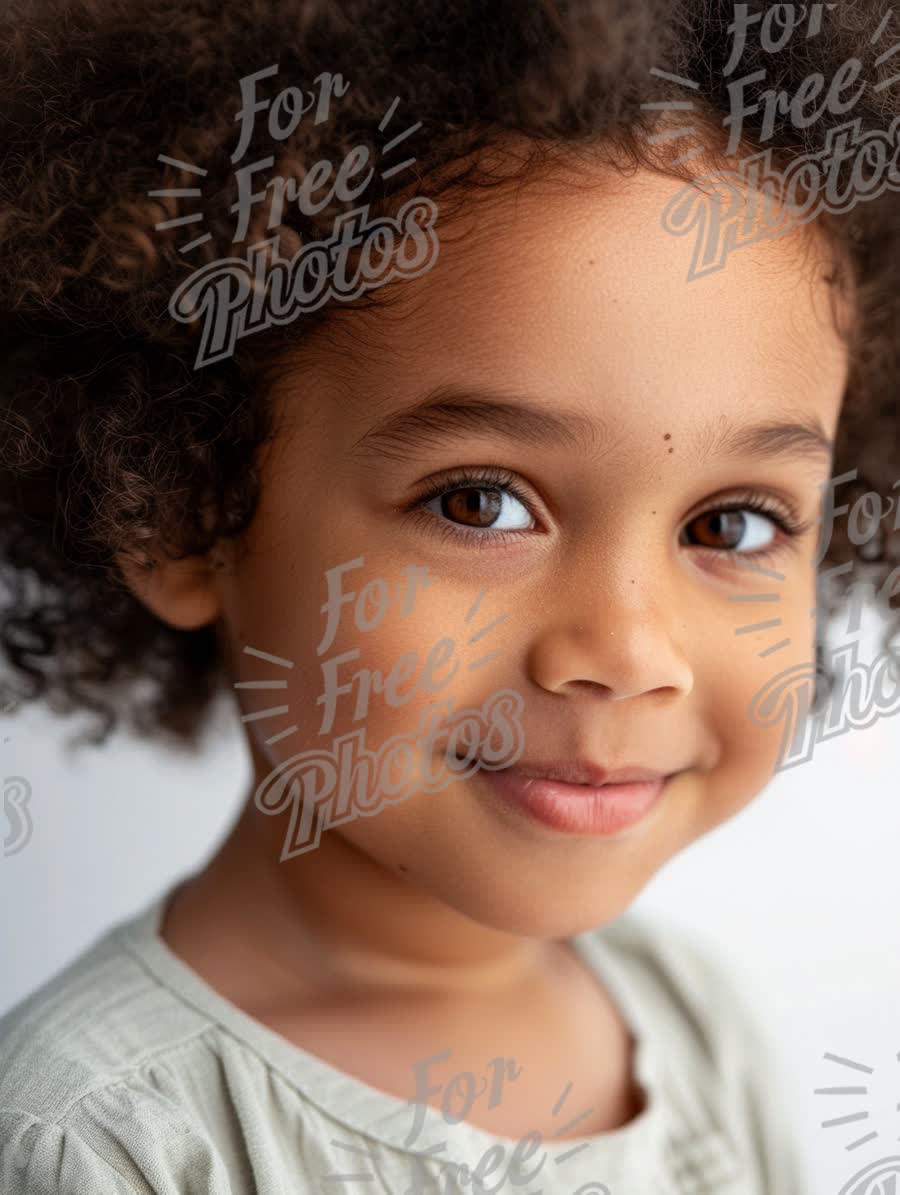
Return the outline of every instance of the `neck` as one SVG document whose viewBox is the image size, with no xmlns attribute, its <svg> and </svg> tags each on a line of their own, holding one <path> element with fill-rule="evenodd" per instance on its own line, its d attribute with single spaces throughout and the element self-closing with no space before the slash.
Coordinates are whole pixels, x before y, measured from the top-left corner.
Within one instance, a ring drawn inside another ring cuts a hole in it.
<svg viewBox="0 0 900 1195">
<path fill-rule="evenodd" d="M 318 989 L 329 994 L 399 991 L 406 993 L 472 995 L 503 994 L 533 980 L 561 960 L 561 943 L 517 937 L 477 923 L 441 901 L 400 872 L 382 866 L 340 835 L 339 827 L 324 832 L 316 849 L 280 862 L 284 821 L 258 811 L 250 796 L 235 827 L 206 869 L 193 883 L 220 910 L 227 906 L 226 924 L 238 925 L 241 933 L 266 960 L 293 975 L 312 976 Z"/>
</svg>

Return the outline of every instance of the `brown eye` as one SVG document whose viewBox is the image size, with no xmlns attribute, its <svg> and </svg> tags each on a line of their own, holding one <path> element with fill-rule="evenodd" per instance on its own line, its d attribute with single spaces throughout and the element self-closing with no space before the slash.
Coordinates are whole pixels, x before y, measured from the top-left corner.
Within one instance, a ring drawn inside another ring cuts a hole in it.
<svg viewBox="0 0 900 1195">
<path fill-rule="evenodd" d="M 531 515 L 518 498 L 508 490 L 484 486 L 473 486 L 452 489 L 436 496 L 423 505 L 435 513 L 452 522 L 475 529 L 510 530 L 528 529 L 532 524 Z"/>
<path fill-rule="evenodd" d="M 683 542 L 693 542 L 697 545 L 725 551 L 732 550 L 740 545 L 743 552 L 764 549 L 772 545 L 774 538 L 774 522 L 772 518 L 761 513 L 750 510 L 731 510 L 711 510 L 692 520 L 683 533 L 687 536 L 689 528 L 694 528 L 694 541 L 689 538 Z M 763 542 L 759 542 L 761 532 Z"/>
<path fill-rule="evenodd" d="M 440 500 L 442 514 L 459 522 L 476 527 L 489 527 L 496 520 L 502 505 L 502 496 L 498 490 L 468 488 L 456 490 L 442 496 Z"/>
</svg>

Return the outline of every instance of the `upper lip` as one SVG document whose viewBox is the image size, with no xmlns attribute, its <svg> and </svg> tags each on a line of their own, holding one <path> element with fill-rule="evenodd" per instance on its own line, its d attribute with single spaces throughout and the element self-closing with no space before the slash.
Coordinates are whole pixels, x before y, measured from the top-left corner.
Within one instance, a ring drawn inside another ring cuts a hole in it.
<svg viewBox="0 0 900 1195">
<path fill-rule="evenodd" d="M 573 784 L 581 784 L 597 787 L 612 784 L 655 781 L 666 778 L 671 772 L 637 766 L 626 766 L 610 770 L 587 761 L 567 760 L 519 761 L 509 769 L 526 778 L 553 780 Z"/>
</svg>

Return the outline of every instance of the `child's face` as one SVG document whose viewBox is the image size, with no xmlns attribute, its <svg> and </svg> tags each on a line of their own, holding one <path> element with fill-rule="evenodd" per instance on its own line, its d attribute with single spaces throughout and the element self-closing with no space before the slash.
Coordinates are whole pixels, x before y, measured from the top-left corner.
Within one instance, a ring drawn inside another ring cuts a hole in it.
<svg viewBox="0 0 900 1195">
<path fill-rule="evenodd" d="M 396 735 L 414 735 L 425 707 L 451 697 L 454 709 L 478 708 L 500 688 L 522 694 L 522 760 L 586 760 L 610 769 L 634 765 L 677 774 L 646 818 L 612 838 L 561 833 L 500 806 L 481 772 L 332 829 L 373 861 L 483 925 L 554 938 L 608 921 L 623 911 L 671 856 L 742 809 L 766 785 L 777 765 L 782 724 L 763 729 L 747 715 L 753 696 L 778 673 L 814 659 L 816 520 L 831 458 L 787 433 L 766 438 L 767 453 L 724 449 L 727 438 L 759 424 L 817 424 L 833 440 L 846 381 L 847 354 L 833 326 L 821 246 L 807 250 L 809 228 L 732 252 L 721 272 L 687 282 L 693 242 L 662 230 L 659 214 L 683 183 L 643 172 L 628 180 L 609 173 L 595 190 L 542 186 L 480 201 L 465 235 L 451 238 L 438 219 L 440 258 L 427 275 L 397 284 L 390 311 L 342 314 L 336 336 L 320 336 L 285 366 L 274 398 L 283 433 L 262 459 L 262 500 L 242 555 L 212 581 L 237 681 L 285 680 L 285 690 L 240 689 L 242 713 L 289 705 L 287 714 L 246 722 L 259 785 L 279 762 L 364 727 L 366 748 L 376 750 Z M 408 693 L 435 644 L 448 637 L 456 646 L 438 681 L 459 662 L 450 684 L 393 706 L 373 691 L 364 719 L 353 720 L 357 687 L 337 697 L 332 724 L 323 735 L 323 664 L 358 647 L 360 655 L 336 667 L 338 685 L 366 667 L 387 673 L 408 652 L 419 659 L 397 690 Z M 385 579 L 394 601 L 374 630 L 358 630 L 348 603 L 326 651 L 316 655 L 326 631 L 326 571 L 362 556 L 365 564 L 340 574 L 340 592 L 358 594 L 369 580 Z M 427 491 L 444 477 L 491 466 L 523 495 L 504 497 L 496 517 L 468 512 L 463 498 L 427 501 Z M 504 408 L 505 420 L 460 411 L 389 438 L 385 425 L 439 389 Z M 754 494 L 776 513 L 794 511 L 808 529 L 792 540 L 769 516 L 745 508 Z M 416 586 L 412 612 L 404 616 L 400 595 L 411 565 L 427 570 L 429 587 Z M 732 502 L 745 509 L 721 527 L 698 517 Z M 526 402 L 563 427 L 553 433 L 515 411 Z M 244 645 L 294 661 L 290 671 L 241 652 Z M 737 629 L 776 619 L 780 624 L 745 634 Z M 292 724 L 299 731 L 265 745 Z M 428 509 L 410 512 L 421 494 Z"/>
</svg>

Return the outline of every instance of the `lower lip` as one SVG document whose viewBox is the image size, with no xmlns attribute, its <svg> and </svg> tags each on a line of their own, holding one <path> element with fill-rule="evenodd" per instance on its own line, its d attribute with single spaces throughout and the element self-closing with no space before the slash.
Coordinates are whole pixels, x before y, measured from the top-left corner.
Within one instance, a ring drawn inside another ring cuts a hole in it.
<svg viewBox="0 0 900 1195">
<path fill-rule="evenodd" d="M 556 830 L 573 834 L 605 836 L 614 834 L 639 822 L 658 802 L 666 786 L 667 778 L 663 777 L 655 781 L 609 784 L 598 787 L 541 779 L 529 779 L 508 768 L 495 771 L 481 769 L 480 773 L 501 799 L 547 826 Z"/>
</svg>

